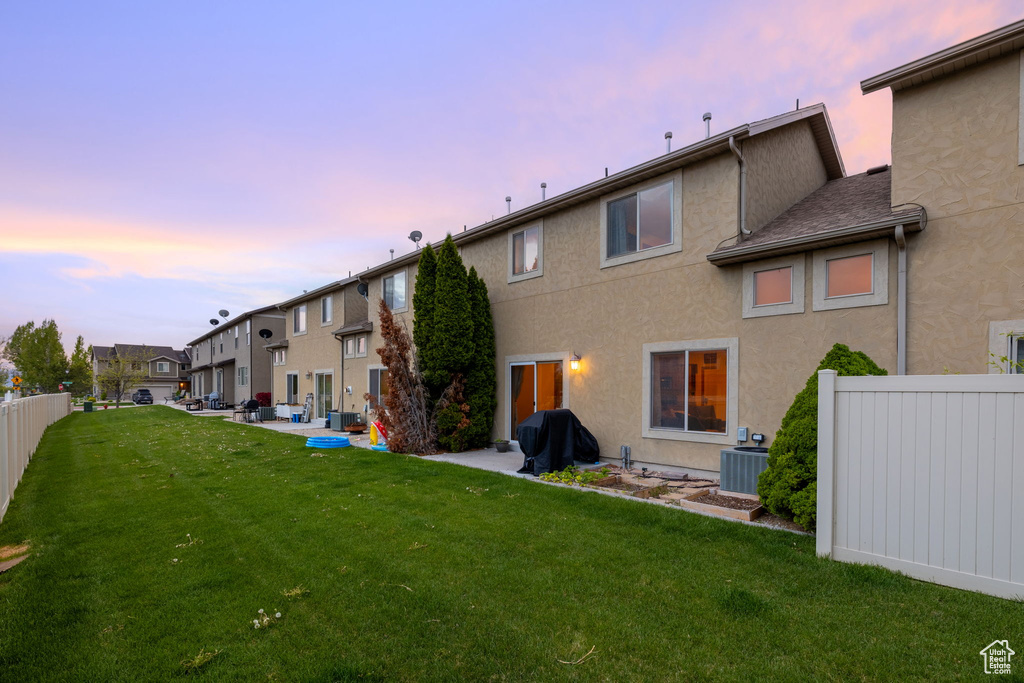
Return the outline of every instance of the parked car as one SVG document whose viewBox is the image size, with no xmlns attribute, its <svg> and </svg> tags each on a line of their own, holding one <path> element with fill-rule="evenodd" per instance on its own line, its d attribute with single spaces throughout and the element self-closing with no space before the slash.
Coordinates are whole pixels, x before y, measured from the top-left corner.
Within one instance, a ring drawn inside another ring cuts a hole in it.
<svg viewBox="0 0 1024 683">
<path fill-rule="evenodd" d="M 153 397 L 149 389 L 140 389 L 133 393 L 132 398 L 133 403 L 138 404 L 153 404 Z"/>
</svg>

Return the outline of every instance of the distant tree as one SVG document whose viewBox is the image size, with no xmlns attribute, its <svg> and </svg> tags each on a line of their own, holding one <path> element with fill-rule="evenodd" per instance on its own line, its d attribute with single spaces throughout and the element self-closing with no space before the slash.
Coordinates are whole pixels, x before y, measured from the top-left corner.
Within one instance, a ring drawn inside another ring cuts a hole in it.
<svg viewBox="0 0 1024 683">
<path fill-rule="evenodd" d="M 92 349 L 91 345 L 86 349 L 83 337 L 79 335 L 69 361 L 69 371 L 66 379 L 72 382 L 70 390 L 75 393 L 90 393 L 92 382 L 91 353 Z"/>
<path fill-rule="evenodd" d="M 113 398 L 118 405 L 125 395 L 129 395 L 148 375 L 148 355 L 144 347 L 137 351 L 126 350 L 109 356 L 105 368 L 97 375 L 97 381 L 100 386 L 107 394 L 109 398 Z"/>
<path fill-rule="evenodd" d="M 421 251 L 415 283 L 413 298 L 413 340 L 418 361 L 418 368 L 426 377 L 431 371 L 431 364 L 428 355 L 431 347 L 429 341 L 432 336 L 434 325 L 434 316 L 435 282 L 437 266 L 437 259 L 433 248 L 428 244 Z"/>
<path fill-rule="evenodd" d="M 0 392 L 5 391 L 11 376 L 8 368 L 0 365 Z"/>
<path fill-rule="evenodd" d="M 466 438 L 469 448 L 485 447 L 490 439 L 497 405 L 496 392 L 497 388 L 495 362 L 496 354 L 494 327 L 486 284 L 477 274 L 475 267 L 471 267 L 468 274 L 468 290 L 473 321 L 475 350 L 466 378 L 465 401 L 469 405 L 468 419 L 470 424 L 467 430 Z"/>
<path fill-rule="evenodd" d="M 54 320 L 45 320 L 38 327 L 31 321 L 18 327 L 4 343 L 3 357 L 17 367 L 22 378 L 22 388 L 37 388 L 45 392 L 56 392 L 60 383 L 66 379 L 69 368 L 69 362 L 61 342 L 61 334 Z"/>
</svg>

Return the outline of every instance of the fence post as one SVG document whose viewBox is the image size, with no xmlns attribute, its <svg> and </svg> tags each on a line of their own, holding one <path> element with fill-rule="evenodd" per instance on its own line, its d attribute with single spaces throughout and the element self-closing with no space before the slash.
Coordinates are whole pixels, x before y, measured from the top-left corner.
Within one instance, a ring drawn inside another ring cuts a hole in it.
<svg viewBox="0 0 1024 683">
<path fill-rule="evenodd" d="M 835 406 L 836 370 L 821 370 L 818 374 L 817 494 L 816 552 L 818 556 L 831 557 L 834 527 L 835 451 Z"/>
</svg>

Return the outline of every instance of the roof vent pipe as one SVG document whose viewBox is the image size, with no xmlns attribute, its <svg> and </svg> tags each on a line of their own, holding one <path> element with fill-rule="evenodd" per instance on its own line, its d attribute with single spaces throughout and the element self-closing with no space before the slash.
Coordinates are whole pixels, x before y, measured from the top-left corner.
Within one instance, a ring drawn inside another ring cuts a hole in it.
<svg viewBox="0 0 1024 683">
<path fill-rule="evenodd" d="M 394 254 L 394 250 L 393 248 L 389 250 L 390 252 L 390 260 L 393 260 Z"/>
<path fill-rule="evenodd" d="M 546 189 L 547 185 L 546 182 L 542 182 L 540 186 L 541 187 L 542 195 L 542 200 L 543 202 L 546 198 Z"/>
<path fill-rule="evenodd" d="M 505 200 L 507 204 L 507 213 L 510 214 L 511 212 L 511 198 L 510 196 L 506 196 Z"/>
<path fill-rule="evenodd" d="M 666 154 L 671 152 L 671 145 L 672 133 L 673 132 L 669 131 L 665 133 L 666 145 Z"/>
<path fill-rule="evenodd" d="M 712 116 L 711 112 L 707 112 L 703 114 L 703 120 L 705 123 L 705 139 L 710 138 L 710 123 Z"/>
<path fill-rule="evenodd" d="M 735 143 L 734 136 L 729 136 L 729 147 L 738 160 L 740 169 L 739 190 L 739 215 L 738 222 L 740 240 L 745 235 L 750 235 L 751 233 L 746 227 L 746 190 L 747 170 L 745 160 Z"/>
</svg>

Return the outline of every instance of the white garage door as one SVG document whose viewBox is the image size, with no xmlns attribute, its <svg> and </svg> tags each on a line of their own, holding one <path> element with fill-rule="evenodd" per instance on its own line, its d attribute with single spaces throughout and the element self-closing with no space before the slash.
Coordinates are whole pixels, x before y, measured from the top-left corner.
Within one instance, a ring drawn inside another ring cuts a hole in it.
<svg viewBox="0 0 1024 683">
<path fill-rule="evenodd" d="M 151 385 L 146 388 L 149 388 L 153 396 L 154 404 L 163 403 L 165 398 L 173 396 L 176 385 Z"/>
</svg>

